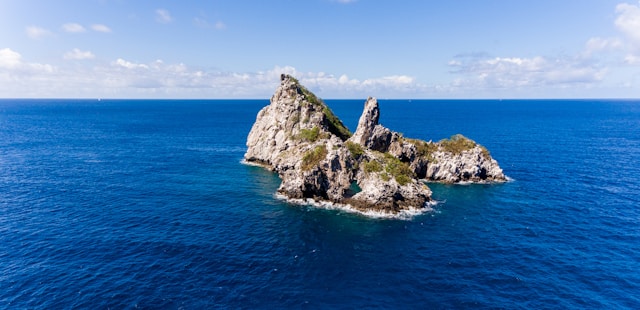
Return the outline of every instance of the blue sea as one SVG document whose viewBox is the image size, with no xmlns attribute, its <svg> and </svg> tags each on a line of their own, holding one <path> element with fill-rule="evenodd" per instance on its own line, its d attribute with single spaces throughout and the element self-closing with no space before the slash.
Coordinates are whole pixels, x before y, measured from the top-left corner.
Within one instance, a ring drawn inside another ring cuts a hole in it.
<svg viewBox="0 0 640 310">
<path fill-rule="evenodd" d="M 0 100 L 0 308 L 7 309 L 201 309 L 212 308 L 449 309 L 453 308 L 562 309 L 640 309 L 640 100 L 380 100 L 382 124 L 409 137 L 435 141 L 460 133 L 486 146 L 513 182 L 490 185 L 429 185 L 438 204 L 429 212 L 407 220 L 371 218 L 349 212 L 289 204 L 273 196 L 279 184 L 279 176 L 261 168 L 242 164 L 246 138 L 259 110 L 269 102 L 265 100 Z M 326 100 L 331 108 L 353 132 L 365 100 Z"/>
</svg>

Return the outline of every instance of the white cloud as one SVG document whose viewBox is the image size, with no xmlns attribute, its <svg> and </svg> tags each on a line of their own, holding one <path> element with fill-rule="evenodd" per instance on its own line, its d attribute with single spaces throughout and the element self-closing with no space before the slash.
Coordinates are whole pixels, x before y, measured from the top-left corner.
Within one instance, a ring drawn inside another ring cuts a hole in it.
<svg viewBox="0 0 640 310">
<path fill-rule="evenodd" d="M 606 38 L 608 39 L 597 37 L 593 37 L 595 38 L 590 38 L 587 42 L 585 46 L 585 51 L 587 55 L 591 55 L 593 53 L 602 51 L 606 51 L 617 50 L 623 48 L 624 44 L 620 39 L 616 38 Z"/>
<path fill-rule="evenodd" d="M 5 49 L 0 49 L 0 68 L 5 68 L 9 69 L 14 68 L 20 65 L 21 63 L 21 55 L 18 53 L 8 48 L 3 48 Z"/>
<path fill-rule="evenodd" d="M 615 25 L 617 28 L 625 37 L 627 45 L 627 54 L 624 59 L 625 63 L 631 65 L 640 65 L 640 6 L 624 3 L 622 3 L 616 6 L 616 12 L 618 15 L 615 21 Z"/>
<path fill-rule="evenodd" d="M 640 65 L 640 4 L 632 5 L 634 4 L 621 3 L 616 6 L 616 12 L 618 15 L 615 21 L 615 25 L 620 32 L 624 35 L 626 46 L 626 51 L 627 55 L 623 58 L 626 65 Z"/>
<path fill-rule="evenodd" d="M 143 64 L 138 64 L 127 61 L 121 58 L 118 58 L 117 60 L 112 63 L 112 65 L 117 66 L 123 67 L 129 69 L 134 69 L 138 68 L 147 69 L 148 67 L 147 65 Z"/>
<path fill-rule="evenodd" d="M 634 54 L 630 54 L 626 56 L 625 55 L 624 61 L 626 64 L 633 65 L 640 65 L 640 56 L 632 55 Z"/>
<path fill-rule="evenodd" d="M 27 63 L 22 60 L 22 55 L 17 52 L 12 50 L 9 48 L 0 49 L 0 67 L 7 70 L 2 72 L 2 73 L 11 75 L 17 77 L 18 75 L 36 73 L 52 73 L 55 69 L 53 66 L 44 64 L 34 63 Z"/>
<path fill-rule="evenodd" d="M 353 3 L 357 1 L 358 0 L 333 0 L 333 1 L 344 4 Z"/>
<path fill-rule="evenodd" d="M 95 24 L 91 25 L 91 27 L 94 31 L 106 33 L 110 33 L 111 31 L 111 30 L 108 26 L 101 24 Z"/>
<path fill-rule="evenodd" d="M 147 63 L 141 63 L 118 58 L 109 64 L 103 65 L 93 63 L 89 66 L 68 65 L 57 69 L 52 66 L 24 62 L 20 54 L 9 49 L 2 49 L 0 53 L 0 67 L 9 69 L 0 71 L 0 93 L 10 97 L 70 97 L 137 98 L 269 98 L 279 83 L 281 73 L 290 74 L 297 77 L 302 83 L 321 97 L 332 98 L 364 98 L 368 96 L 389 97 L 409 97 L 423 87 L 411 77 L 403 75 L 393 75 L 369 78 L 360 80 L 351 78 L 344 74 L 336 75 L 320 72 L 302 72 L 291 66 L 277 66 L 269 70 L 254 72 L 233 72 L 191 67 L 181 63 L 170 64 L 159 60 Z M 93 54 L 87 51 L 75 49 L 64 55 L 69 59 L 90 59 Z"/>
<path fill-rule="evenodd" d="M 86 32 L 86 30 L 82 25 L 75 23 L 67 23 L 63 25 L 62 24 L 62 28 L 65 32 L 74 33 L 81 33 Z"/>
<path fill-rule="evenodd" d="M 83 51 L 77 48 L 74 48 L 74 49 L 64 54 L 64 59 L 73 60 L 84 60 L 93 59 L 96 57 L 95 56 L 92 52 L 88 51 Z"/>
<path fill-rule="evenodd" d="M 616 38 L 605 39 L 597 37 L 595 37 L 588 40 L 586 45 L 588 50 L 597 50 L 616 49 L 620 48 L 623 46 L 622 41 Z"/>
<path fill-rule="evenodd" d="M 615 21 L 615 24 L 619 30 L 629 37 L 634 44 L 640 44 L 640 6 L 624 3 L 623 3 L 616 6 L 616 12 L 619 14 Z"/>
<path fill-rule="evenodd" d="M 612 82 L 604 79 L 613 70 L 622 70 L 629 65 L 640 65 L 640 3 L 636 4 L 623 3 L 616 6 L 615 26 L 623 36 L 617 37 L 593 37 L 586 41 L 582 51 L 573 56 L 562 56 L 554 57 L 546 56 L 524 57 L 492 57 L 484 53 L 459 55 L 448 62 L 451 72 L 457 76 L 451 83 L 436 88 L 440 89 L 472 93 L 473 89 L 495 95 L 501 93 L 512 95 L 518 93 L 533 97 L 537 93 L 549 93 L 564 94 L 560 90 L 565 90 L 581 96 L 581 90 L 603 87 L 612 87 Z"/>
<path fill-rule="evenodd" d="M 29 26 L 27 27 L 26 28 L 26 33 L 29 37 L 33 39 L 37 39 L 45 37 L 52 35 L 52 32 L 46 29 L 36 26 Z"/>
<path fill-rule="evenodd" d="M 155 11 L 156 15 L 156 21 L 158 21 L 160 23 L 165 23 L 163 24 L 169 23 L 173 21 L 173 19 L 169 11 L 165 9 L 158 9 Z"/>
<path fill-rule="evenodd" d="M 484 57 L 462 57 L 448 62 L 454 73 L 461 76 L 452 83 L 452 86 L 460 88 L 491 89 L 525 89 L 560 88 L 592 85 L 602 81 L 606 70 L 586 61 L 570 58 L 551 58 L 538 56 L 530 58 L 509 57 L 505 58 L 499 57 L 488 58 Z"/>
<path fill-rule="evenodd" d="M 365 98 L 369 96 L 375 96 L 383 98 L 398 97 L 409 97 L 424 96 L 424 92 L 429 89 L 426 85 L 418 83 L 414 77 L 403 75 L 392 75 L 367 78 L 362 80 L 348 77 L 346 74 L 337 75 L 329 74 L 322 72 L 315 73 L 311 72 L 299 72 L 292 67 L 286 67 L 282 68 L 276 67 L 273 71 L 274 74 L 279 75 L 278 71 L 296 76 L 303 84 L 317 92 L 318 95 L 323 96 L 345 98 Z"/>
</svg>

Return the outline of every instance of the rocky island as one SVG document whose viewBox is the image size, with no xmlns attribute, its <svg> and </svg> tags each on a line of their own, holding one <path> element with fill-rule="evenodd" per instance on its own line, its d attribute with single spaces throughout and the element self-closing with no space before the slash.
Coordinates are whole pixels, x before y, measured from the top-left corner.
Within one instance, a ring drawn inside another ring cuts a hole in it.
<svg viewBox="0 0 640 310">
<path fill-rule="evenodd" d="M 394 214 L 426 210 L 433 194 L 424 181 L 449 183 L 470 182 L 502 182 L 507 180 L 502 170 L 486 148 L 459 134 L 438 142 L 410 139 L 379 124 L 380 111 L 377 100 L 371 97 L 366 100 L 356 131 L 352 134 L 324 102 L 303 86 L 292 76 L 282 75 L 280 85 L 271 98 L 270 103 L 259 112 L 247 139 L 247 151 L 244 157 L 247 162 L 261 165 L 278 173 L 282 182 L 277 192 L 289 199 L 306 202 L 322 202 L 346 206 L 364 213 Z"/>
</svg>

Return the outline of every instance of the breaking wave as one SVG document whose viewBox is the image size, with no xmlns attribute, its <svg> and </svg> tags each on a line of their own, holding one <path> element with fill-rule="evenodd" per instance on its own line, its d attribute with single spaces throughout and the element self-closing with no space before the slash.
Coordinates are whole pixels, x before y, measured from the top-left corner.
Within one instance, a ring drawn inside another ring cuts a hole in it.
<svg viewBox="0 0 640 310">
<path fill-rule="evenodd" d="M 425 204 L 423 208 L 413 208 L 406 210 L 402 210 L 397 213 L 391 213 L 382 211 L 368 210 L 364 211 L 356 208 L 349 204 L 334 203 L 325 201 L 319 201 L 311 198 L 299 199 L 290 198 L 276 192 L 275 197 L 278 199 L 286 201 L 292 204 L 310 206 L 322 209 L 343 211 L 354 214 L 357 214 L 376 219 L 388 219 L 411 220 L 417 216 L 434 211 L 432 207 L 438 204 L 438 201 L 432 201 Z"/>
</svg>

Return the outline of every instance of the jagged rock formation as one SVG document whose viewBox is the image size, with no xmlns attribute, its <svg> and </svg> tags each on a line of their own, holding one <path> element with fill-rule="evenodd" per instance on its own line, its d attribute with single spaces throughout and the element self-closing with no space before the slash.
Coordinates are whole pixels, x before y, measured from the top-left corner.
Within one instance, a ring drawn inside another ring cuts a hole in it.
<svg viewBox="0 0 640 310">
<path fill-rule="evenodd" d="M 299 199 L 311 199 L 349 205 L 361 211 L 379 211 L 390 213 L 424 208 L 431 199 L 431 191 L 420 179 L 450 183 L 502 181 L 507 180 L 501 169 L 485 148 L 460 135 L 437 143 L 405 138 L 400 134 L 378 124 L 380 113 L 376 98 L 368 98 L 356 131 L 353 135 L 323 102 L 291 76 L 283 75 L 280 84 L 271 99 L 271 103 L 260 111 L 248 136 L 245 160 L 263 165 L 278 173 L 283 182 L 277 191 L 288 198 Z"/>
<path fill-rule="evenodd" d="M 376 98 L 369 97 L 365 103 L 364 111 L 359 120 L 358 126 L 355 133 L 350 139 L 350 141 L 361 145 L 369 149 L 381 152 L 386 152 L 390 144 L 394 134 L 388 129 L 378 124 L 380 114 L 378 104 Z"/>
</svg>

